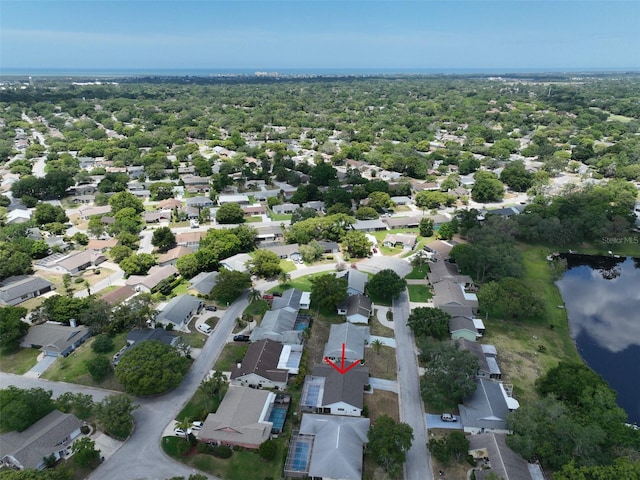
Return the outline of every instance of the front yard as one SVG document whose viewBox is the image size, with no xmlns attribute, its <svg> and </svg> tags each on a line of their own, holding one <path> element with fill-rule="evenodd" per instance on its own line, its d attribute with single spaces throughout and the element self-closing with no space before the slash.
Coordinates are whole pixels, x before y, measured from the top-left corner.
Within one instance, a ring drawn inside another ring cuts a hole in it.
<svg viewBox="0 0 640 480">
<path fill-rule="evenodd" d="M 36 365 L 38 355 L 42 352 L 38 349 L 28 348 L 20 348 L 9 353 L 4 352 L 0 353 L 0 371 L 14 374 L 21 375 L 29 371 L 32 367 Z"/>
<path fill-rule="evenodd" d="M 225 372 L 231 371 L 236 365 L 236 364 L 241 362 L 245 355 L 248 349 L 248 343 L 228 343 L 223 349 L 213 368 L 213 370 Z"/>
<path fill-rule="evenodd" d="M 431 292 L 427 286 L 418 284 L 419 285 L 408 285 L 409 297 L 411 302 L 425 303 L 430 302 L 433 296 Z"/>
</svg>

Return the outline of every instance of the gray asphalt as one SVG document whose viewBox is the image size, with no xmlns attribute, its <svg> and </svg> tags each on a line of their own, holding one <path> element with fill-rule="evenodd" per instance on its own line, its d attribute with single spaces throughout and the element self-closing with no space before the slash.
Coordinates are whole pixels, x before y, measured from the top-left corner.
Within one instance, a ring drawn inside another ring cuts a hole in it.
<svg viewBox="0 0 640 480">
<path fill-rule="evenodd" d="M 136 427 L 132 435 L 123 446 L 87 478 L 95 480 L 136 480 L 140 479 L 153 480 L 163 480 L 176 476 L 182 476 L 186 478 L 193 473 L 201 473 L 172 460 L 163 453 L 160 443 L 164 429 L 175 417 L 192 396 L 219 356 L 233 328 L 235 319 L 240 316 L 248 304 L 247 296 L 245 295 L 229 307 L 179 387 L 169 393 L 153 398 L 135 399 L 140 406 L 134 413 Z M 92 395 L 95 401 L 99 401 L 107 396 L 116 392 L 60 382 L 51 382 L 44 380 L 0 373 L 0 385 L 4 388 L 10 385 L 26 388 L 42 387 L 57 396 L 65 392 L 84 393 Z M 213 479 L 217 477 L 208 476 Z"/>
<path fill-rule="evenodd" d="M 400 408 L 400 417 L 401 421 L 410 425 L 413 430 L 414 440 L 411 448 L 407 453 L 405 467 L 405 480 L 433 480 L 433 475 L 430 457 L 426 447 L 427 439 L 427 431 L 425 421 L 425 414 L 419 386 L 419 376 L 415 344 L 413 334 L 407 324 L 410 308 L 408 294 L 406 290 L 393 303 L 395 335 L 397 345 L 396 354 L 398 369 L 398 384 L 400 388 L 399 398 Z"/>
</svg>

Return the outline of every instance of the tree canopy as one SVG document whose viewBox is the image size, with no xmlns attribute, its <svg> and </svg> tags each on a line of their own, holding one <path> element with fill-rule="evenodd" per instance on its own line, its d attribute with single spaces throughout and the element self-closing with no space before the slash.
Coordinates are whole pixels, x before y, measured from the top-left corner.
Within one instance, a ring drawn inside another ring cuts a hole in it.
<svg viewBox="0 0 640 480">
<path fill-rule="evenodd" d="M 179 385 L 190 366 L 190 361 L 179 353 L 176 348 L 157 341 L 145 341 L 124 353 L 115 369 L 116 378 L 124 387 L 127 392 L 136 395 L 150 395 L 162 393 Z"/>
<path fill-rule="evenodd" d="M 424 336 L 427 337 L 432 337 L 439 340 L 443 340 L 448 337 L 449 331 L 449 321 L 451 317 L 449 314 L 438 308 L 424 307 L 418 307 L 411 310 L 407 323 L 416 337 Z"/>
<path fill-rule="evenodd" d="M 347 280 L 343 278 L 339 278 L 332 274 L 323 274 L 312 278 L 311 300 L 315 305 L 324 310 L 335 311 L 338 305 L 348 298 L 347 287 Z"/>
<path fill-rule="evenodd" d="M 393 299 L 398 297 L 406 288 L 407 283 L 405 279 L 401 278 L 394 270 L 388 269 L 383 269 L 372 276 L 366 286 L 368 293 L 372 296 L 390 301 Z"/>
<path fill-rule="evenodd" d="M 2 415 L 0 415 L 0 429 L 5 432 L 12 431 L 23 431 L 55 409 L 51 391 L 46 391 L 42 388 L 22 389 L 11 385 L 0 391 L 0 405 L 2 405 Z"/>
<path fill-rule="evenodd" d="M 7 306 L 0 308 L 0 348 L 11 350 L 16 348 L 19 346 L 20 340 L 29 330 L 29 324 L 21 320 L 27 315 L 27 309 L 23 307 Z"/>
<path fill-rule="evenodd" d="M 400 472 L 406 457 L 406 453 L 410 448 L 413 442 L 413 430 L 407 423 L 397 423 L 390 417 L 386 415 L 380 415 L 375 420 L 371 426 L 368 433 L 368 438 L 367 451 L 378 464 L 383 467 L 385 471 L 393 477 L 397 476 Z"/>
</svg>

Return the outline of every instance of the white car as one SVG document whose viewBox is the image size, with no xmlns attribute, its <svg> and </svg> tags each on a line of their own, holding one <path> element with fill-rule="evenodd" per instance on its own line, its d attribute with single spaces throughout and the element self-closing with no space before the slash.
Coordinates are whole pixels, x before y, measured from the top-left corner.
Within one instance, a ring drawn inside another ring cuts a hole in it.
<svg viewBox="0 0 640 480">
<path fill-rule="evenodd" d="M 203 324 L 198 325 L 198 329 L 202 332 L 206 334 L 210 334 L 212 331 L 212 330 L 211 326 L 205 323 L 201 323 Z"/>
<path fill-rule="evenodd" d="M 195 431 L 200 430 L 202 429 L 203 423 L 202 421 L 194 421 L 192 424 L 192 425 L 191 429 Z"/>
<path fill-rule="evenodd" d="M 183 429 L 179 428 L 175 428 L 174 430 L 174 434 L 177 436 L 182 436 L 182 437 L 186 436 L 187 435 L 191 435 L 192 431 L 191 427 L 187 429 L 187 434 L 185 435 L 185 433 Z"/>
</svg>

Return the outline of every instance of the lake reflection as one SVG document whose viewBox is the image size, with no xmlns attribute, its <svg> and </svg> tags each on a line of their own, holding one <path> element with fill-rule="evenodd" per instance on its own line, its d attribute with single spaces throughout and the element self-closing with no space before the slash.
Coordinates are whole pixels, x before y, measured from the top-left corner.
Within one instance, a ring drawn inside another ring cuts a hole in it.
<svg viewBox="0 0 640 480">
<path fill-rule="evenodd" d="M 572 335 L 580 354 L 589 366 L 605 378 L 612 388 L 618 392 L 618 403 L 627 413 L 631 422 L 640 424 L 640 259 L 605 257 L 596 257 L 577 255 L 565 255 L 569 268 L 557 285 L 566 305 Z"/>
</svg>

